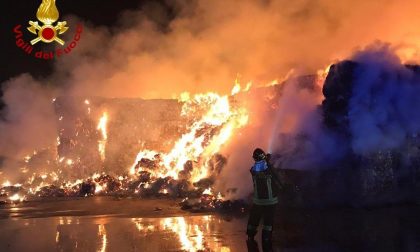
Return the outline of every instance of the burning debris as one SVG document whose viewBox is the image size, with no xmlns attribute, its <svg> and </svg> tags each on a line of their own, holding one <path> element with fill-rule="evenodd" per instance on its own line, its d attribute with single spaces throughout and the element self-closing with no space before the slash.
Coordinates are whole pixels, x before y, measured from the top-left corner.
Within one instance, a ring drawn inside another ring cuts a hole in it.
<svg viewBox="0 0 420 252">
<path fill-rule="evenodd" d="M 184 204 L 190 199 L 198 199 L 201 205 L 207 208 L 214 208 L 220 205 L 223 196 L 219 193 L 213 195 L 212 188 L 214 181 L 214 176 L 218 176 L 227 161 L 219 152 L 221 148 L 229 139 L 235 130 L 246 125 L 248 118 L 247 111 L 234 105 L 231 98 L 227 96 L 220 96 L 214 93 L 194 95 L 193 97 L 182 101 L 163 100 L 153 101 L 90 99 L 83 99 L 75 97 L 62 97 L 52 100 L 58 115 L 58 123 L 57 152 L 51 151 L 39 166 L 49 162 L 49 169 L 42 169 L 26 178 L 22 176 L 22 185 L 16 186 L 5 184 L 2 189 L 2 195 L 14 202 L 22 198 L 13 195 L 24 195 L 29 199 L 51 197 L 84 197 L 96 195 L 134 196 L 149 197 L 172 197 L 185 199 Z M 31 171 L 40 154 L 36 152 L 32 156 L 24 157 L 25 172 Z M 130 153 L 135 159 L 130 169 L 120 169 L 128 166 L 126 161 Z M 134 148 L 141 149 L 136 156 L 133 152 Z"/>
<path fill-rule="evenodd" d="M 207 95 L 199 95 L 186 102 L 182 108 L 181 115 L 184 116 L 190 115 L 203 114 L 201 118 L 194 120 L 192 124 L 188 128 L 186 133 L 174 144 L 176 146 L 168 153 L 158 153 L 157 151 L 145 150 L 138 153 L 135 163 L 130 171 L 133 174 L 139 171 L 146 170 L 156 177 L 171 177 L 177 180 L 180 175 L 185 176 L 191 175 L 190 180 L 196 181 L 209 176 L 209 163 L 213 156 L 217 154 L 221 147 L 230 137 L 234 129 L 244 126 L 247 122 L 247 114 L 243 109 L 237 108 L 232 109 L 227 96 L 221 97 L 216 94 L 211 93 Z"/>
<path fill-rule="evenodd" d="M 24 192 L 20 184 L 11 185 L 8 181 L 4 183 L 3 182 L 3 186 L 0 190 L 0 204 L 11 203 L 16 203 L 23 202 L 25 199 Z"/>
</svg>

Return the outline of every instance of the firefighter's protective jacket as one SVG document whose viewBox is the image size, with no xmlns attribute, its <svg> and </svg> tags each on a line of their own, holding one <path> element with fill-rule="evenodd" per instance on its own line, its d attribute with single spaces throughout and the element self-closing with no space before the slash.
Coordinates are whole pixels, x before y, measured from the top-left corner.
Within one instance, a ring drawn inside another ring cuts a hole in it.
<svg viewBox="0 0 420 252">
<path fill-rule="evenodd" d="M 253 203 L 257 205 L 270 205 L 277 204 L 278 200 L 277 196 L 278 192 L 281 187 L 280 181 L 274 171 L 272 166 L 264 160 L 260 160 L 262 161 L 255 162 L 254 166 L 250 170 L 252 176 L 254 189 Z"/>
</svg>

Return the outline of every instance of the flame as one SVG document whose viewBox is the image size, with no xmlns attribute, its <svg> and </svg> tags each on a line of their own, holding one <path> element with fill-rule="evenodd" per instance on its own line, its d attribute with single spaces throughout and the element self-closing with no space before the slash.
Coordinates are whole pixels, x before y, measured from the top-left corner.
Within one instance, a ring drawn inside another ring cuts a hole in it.
<svg viewBox="0 0 420 252">
<path fill-rule="evenodd" d="M 50 25 L 57 21 L 59 17 L 59 13 L 55 3 L 55 0 L 42 0 L 42 2 L 38 9 L 36 16 L 40 21 L 47 25 Z"/>
<path fill-rule="evenodd" d="M 105 111 L 99 121 L 97 128 L 100 132 L 102 137 L 101 140 L 98 141 L 98 150 L 101 157 L 101 160 L 104 161 L 105 159 L 105 151 L 107 139 L 108 138 L 107 133 L 107 129 L 108 115 Z"/>
<path fill-rule="evenodd" d="M 235 99 L 227 95 L 222 95 L 211 93 L 191 95 L 187 93 L 181 94 L 182 106 L 180 116 L 185 118 L 189 122 L 180 138 L 174 142 L 172 149 L 164 153 L 153 150 L 142 149 L 137 155 L 135 161 L 130 170 L 131 176 L 126 176 L 120 173 L 111 175 L 97 173 L 79 177 L 83 173 L 74 168 L 84 169 L 81 157 L 75 156 L 59 156 L 56 152 L 53 160 L 46 160 L 47 164 L 56 165 L 57 169 L 50 172 L 43 170 L 29 174 L 28 165 L 32 164 L 32 159 L 38 152 L 22 157 L 22 162 L 25 166 L 19 171 L 28 173 L 25 179 L 13 186 L 20 187 L 27 194 L 39 197 L 58 195 L 71 196 L 79 196 L 82 188 L 86 188 L 85 195 L 94 194 L 110 193 L 118 190 L 122 193 L 139 193 L 144 189 L 150 189 L 158 178 L 170 177 L 178 180 L 180 175 L 189 182 L 195 182 L 213 175 L 214 170 L 210 166 L 216 154 L 220 152 L 222 147 L 228 143 L 235 131 L 248 123 L 248 114 L 247 110 L 238 106 Z M 108 125 L 109 117 L 108 112 L 104 111 L 99 116 L 98 122 L 94 131 L 98 133 L 97 146 L 101 159 L 105 161 L 105 150 L 108 138 Z M 137 187 L 132 187 L 132 182 L 138 180 L 135 175 L 142 171 L 147 171 L 151 177 L 146 181 L 142 181 Z M 206 198 L 210 203 L 217 199 L 216 192 L 212 192 L 212 188 L 208 188 L 204 193 Z M 142 167 L 139 161 L 144 158 L 152 161 L 153 167 Z M 167 187 L 160 187 L 159 192 L 166 195 L 174 192 Z M 60 132 L 52 149 L 62 145 Z M 3 187 L 14 185 L 10 181 L 4 181 Z M 87 98 L 82 106 L 89 107 L 91 103 Z M 17 199 L 16 195 L 10 199 Z M 77 143 L 71 141 L 72 145 Z"/>
<path fill-rule="evenodd" d="M 15 202 L 20 201 L 20 202 L 24 201 L 25 197 L 23 197 L 18 194 L 15 194 L 9 197 L 9 199 L 10 201 Z"/>
<path fill-rule="evenodd" d="M 219 191 L 216 197 L 217 200 L 224 200 L 224 198 L 220 192 Z"/>
<path fill-rule="evenodd" d="M 247 83 L 244 89 L 241 88 L 240 82 L 239 77 L 240 79 L 240 75 L 239 74 L 235 80 L 235 83 L 233 89 L 232 87 L 231 94 L 232 96 L 237 94 L 242 91 L 242 92 L 246 92 L 249 91 L 252 86 L 253 82 L 251 81 L 247 82 Z"/>
<path fill-rule="evenodd" d="M 323 69 L 318 70 L 317 73 L 317 78 L 316 83 L 320 88 L 321 86 L 321 89 L 324 84 L 326 78 L 329 72 L 331 65 L 329 65 Z"/>
<path fill-rule="evenodd" d="M 206 188 L 208 189 L 204 190 L 202 194 L 204 195 L 207 194 L 208 195 L 212 195 L 213 194 L 211 190 L 211 188 Z"/>
<path fill-rule="evenodd" d="M 2 185 L 3 187 L 7 187 L 11 186 L 11 182 L 7 180 L 8 181 L 5 181 Z"/>
<path fill-rule="evenodd" d="M 231 92 L 231 94 L 232 96 L 240 92 L 241 91 L 241 87 L 239 83 L 235 83 L 235 84 Z"/>
<path fill-rule="evenodd" d="M 208 176 L 207 161 L 213 156 L 220 151 L 222 145 L 227 142 L 235 129 L 242 127 L 248 123 L 248 114 L 246 110 L 239 108 L 235 108 L 230 105 L 228 96 L 220 96 L 214 93 L 208 93 L 206 94 L 198 94 L 184 103 L 181 114 L 184 116 L 196 114 L 204 110 L 203 116 L 190 125 L 187 132 L 177 141 L 170 152 L 161 154 L 158 161 L 159 169 L 151 170 L 143 169 L 141 166 L 137 171 L 147 170 L 155 177 L 171 177 L 178 180 L 178 173 L 183 170 L 187 161 L 192 161 L 195 165 L 192 174 L 191 180 L 194 182 L 199 180 Z M 135 174 L 137 165 L 141 159 L 145 158 L 154 160 L 158 152 L 151 150 L 144 150 L 139 152 L 133 165 L 130 170 L 130 174 Z"/>
<path fill-rule="evenodd" d="M 106 189 L 106 184 L 102 186 L 101 184 L 97 183 L 95 183 L 95 194 L 96 194 Z"/>
<path fill-rule="evenodd" d="M 240 79 L 240 75 L 238 73 L 236 80 L 235 78 L 235 83 L 233 88 L 232 89 L 231 94 L 232 96 L 240 92 L 241 91 L 241 87 L 239 79 Z"/>
<path fill-rule="evenodd" d="M 190 101 L 190 93 L 186 92 L 183 92 L 180 94 L 179 101 L 184 102 L 188 101 L 189 99 Z"/>
<path fill-rule="evenodd" d="M 85 98 L 84 103 L 87 107 L 88 114 L 90 114 L 91 113 L 90 102 L 87 98 L 86 100 Z"/>
<path fill-rule="evenodd" d="M 273 86 L 279 84 L 279 80 L 278 79 L 274 79 L 265 85 L 266 87 Z"/>
<path fill-rule="evenodd" d="M 245 92 L 250 90 L 251 86 L 252 88 L 253 82 L 251 81 L 249 81 L 246 86 L 244 90 Z"/>
</svg>

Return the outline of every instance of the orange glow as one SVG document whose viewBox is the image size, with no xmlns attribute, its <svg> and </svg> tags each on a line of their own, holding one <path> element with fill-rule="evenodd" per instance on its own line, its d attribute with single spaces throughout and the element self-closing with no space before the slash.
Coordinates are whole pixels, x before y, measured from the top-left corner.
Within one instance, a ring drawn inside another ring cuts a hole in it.
<svg viewBox="0 0 420 252">
<path fill-rule="evenodd" d="M 97 130 L 99 130 L 101 134 L 102 139 L 98 141 L 98 150 L 101 157 L 101 160 L 104 161 L 105 159 L 105 152 L 106 144 L 108 137 L 107 133 L 107 129 L 108 115 L 105 111 L 99 120 L 97 128 Z"/>
<path fill-rule="evenodd" d="M 192 218 L 184 217 L 171 217 L 154 220 L 138 218 L 133 218 L 131 219 L 140 235 L 145 236 L 150 232 L 155 230 L 160 231 L 171 231 L 177 237 L 181 247 L 179 248 L 183 251 L 189 251 L 193 252 L 204 251 L 230 251 L 230 248 L 221 244 L 211 234 L 211 224 L 213 221 L 213 216 L 208 215 L 206 216 L 197 216 Z"/>
</svg>

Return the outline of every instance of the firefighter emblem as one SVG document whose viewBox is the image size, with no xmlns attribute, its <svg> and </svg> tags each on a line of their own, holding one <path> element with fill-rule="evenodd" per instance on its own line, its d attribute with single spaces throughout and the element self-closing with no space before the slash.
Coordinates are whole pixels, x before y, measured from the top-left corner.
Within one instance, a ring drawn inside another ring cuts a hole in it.
<svg viewBox="0 0 420 252">
<path fill-rule="evenodd" d="M 37 16 L 38 21 L 29 21 L 29 25 L 30 25 L 27 29 L 32 33 L 39 36 L 29 42 L 33 45 L 41 41 L 45 43 L 57 42 L 59 44 L 63 46 L 66 42 L 57 36 L 65 33 L 68 29 L 66 21 L 57 22 L 59 18 L 59 12 L 57 8 L 54 0 L 42 0 L 42 2 L 38 9 L 36 16 Z M 54 25 L 55 22 L 58 24 Z M 41 24 L 38 23 L 41 22 Z"/>
</svg>

